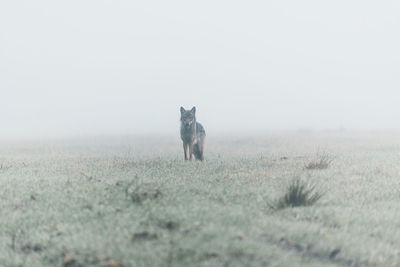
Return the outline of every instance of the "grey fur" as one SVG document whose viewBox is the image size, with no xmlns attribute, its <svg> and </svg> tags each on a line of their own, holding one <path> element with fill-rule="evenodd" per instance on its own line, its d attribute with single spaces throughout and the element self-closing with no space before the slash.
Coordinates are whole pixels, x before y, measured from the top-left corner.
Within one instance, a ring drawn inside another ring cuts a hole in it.
<svg viewBox="0 0 400 267">
<path fill-rule="evenodd" d="M 198 160 L 204 161 L 204 149 L 205 135 L 206 137 L 205 131 L 202 125 L 196 121 L 196 107 L 194 107 L 190 110 L 186 110 L 182 107 L 180 108 L 181 114 L 181 127 L 180 131 L 182 142 L 183 140 L 184 156 L 185 160 L 192 160 L 192 154 Z M 189 151 L 189 156 L 187 155 Z"/>
</svg>

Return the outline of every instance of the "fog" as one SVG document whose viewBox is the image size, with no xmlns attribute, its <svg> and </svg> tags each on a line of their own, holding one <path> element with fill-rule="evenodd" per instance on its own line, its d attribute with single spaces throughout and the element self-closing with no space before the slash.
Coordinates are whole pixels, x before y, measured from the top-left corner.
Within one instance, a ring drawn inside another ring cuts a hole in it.
<svg viewBox="0 0 400 267">
<path fill-rule="evenodd" d="M 98 1 L 0 1 L 0 138 L 118 134 L 177 133 L 179 125 L 179 107 L 197 107 L 197 117 L 208 133 L 237 132 L 254 132 L 305 129 L 400 129 L 399 113 L 400 67 L 400 3 L 396 1 L 317 1 Z"/>
</svg>

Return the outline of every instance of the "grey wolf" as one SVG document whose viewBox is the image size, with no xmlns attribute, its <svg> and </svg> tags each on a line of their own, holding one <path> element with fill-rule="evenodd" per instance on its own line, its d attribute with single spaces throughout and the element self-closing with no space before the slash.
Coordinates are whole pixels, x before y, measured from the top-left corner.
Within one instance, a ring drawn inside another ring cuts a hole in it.
<svg viewBox="0 0 400 267">
<path fill-rule="evenodd" d="M 180 130 L 181 138 L 183 142 L 184 154 L 184 160 L 192 160 L 192 154 L 198 160 L 204 161 L 204 145 L 206 133 L 202 125 L 196 121 L 196 107 L 194 107 L 190 110 L 186 110 L 182 107 L 180 108 L 181 116 L 181 126 Z"/>
</svg>

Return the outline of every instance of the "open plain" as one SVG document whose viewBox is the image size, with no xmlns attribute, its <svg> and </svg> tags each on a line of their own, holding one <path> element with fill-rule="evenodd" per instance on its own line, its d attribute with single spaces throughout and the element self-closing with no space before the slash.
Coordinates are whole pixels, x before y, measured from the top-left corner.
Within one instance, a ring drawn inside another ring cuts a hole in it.
<svg viewBox="0 0 400 267">
<path fill-rule="evenodd" d="M 217 136 L 206 139 L 205 162 L 184 162 L 181 143 L 178 136 L 124 137 L 105 137 L 44 141 L 1 141 L 0 146 L 0 266 L 235 266 L 400 266 L 400 133 L 352 133 L 340 132 L 308 132 L 229 137 Z M 274 210 L 269 205 L 283 195 L 290 181 L 295 178 L 312 184 L 324 195 L 315 205 Z M 328 155 L 333 161 L 324 169 L 306 169 L 308 163 L 318 160 L 321 155 Z"/>
</svg>

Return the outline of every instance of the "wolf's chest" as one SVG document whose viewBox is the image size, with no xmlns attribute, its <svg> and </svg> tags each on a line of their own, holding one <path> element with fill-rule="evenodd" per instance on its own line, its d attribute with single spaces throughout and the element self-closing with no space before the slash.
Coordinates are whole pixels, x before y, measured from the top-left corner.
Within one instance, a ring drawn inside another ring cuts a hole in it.
<svg viewBox="0 0 400 267">
<path fill-rule="evenodd" d="M 197 143 L 198 139 L 198 137 L 195 129 L 183 129 L 185 128 L 181 129 L 181 136 L 182 140 L 186 142 L 190 142 L 194 144 Z"/>
</svg>

